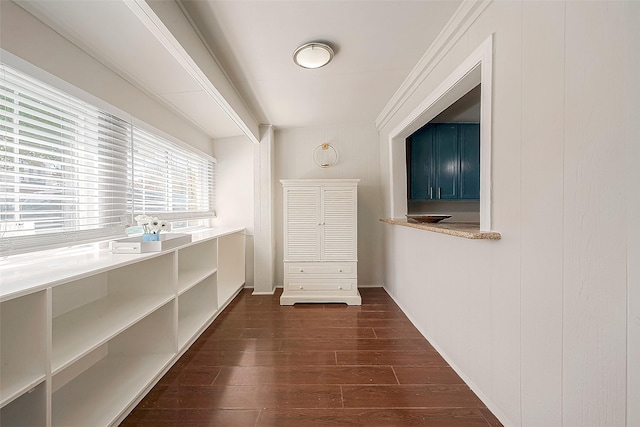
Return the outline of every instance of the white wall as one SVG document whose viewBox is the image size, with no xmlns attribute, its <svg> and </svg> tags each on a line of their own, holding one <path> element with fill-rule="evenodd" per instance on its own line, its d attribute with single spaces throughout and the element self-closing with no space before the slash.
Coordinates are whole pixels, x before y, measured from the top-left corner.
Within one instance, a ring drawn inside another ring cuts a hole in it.
<svg viewBox="0 0 640 427">
<path fill-rule="evenodd" d="M 630 87 L 628 95 L 628 107 L 627 116 L 629 124 L 626 159 L 626 168 L 628 175 L 626 179 L 625 197 L 627 198 L 627 223 L 629 230 L 627 241 L 628 251 L 627 255 L 628 309 L 628 350 L 627 367 L 628 371 L 627 426 L 640 426 L 640 258 L 640 227 L 634 222 L 639 218 L 640 206 L 640 192 L 637 187 L 640 182 L 640 167 L 638 167 L 640 156 L 640 144 L 635 136 L 640 135 L 640 107 L 640 84 L 635 84 Z M 629 76 L 640 76 L 640 57 L 638 53 L 638 42 L 640 38 L 640 26 L 636 25 L 630 27 L 630 39 L 636 42 L 629 47 L 629 52 L 636 52 L 629 57 Z M 635 2 L 630 5 L 630 16 L 640 16 L 640 2 Z"/>
<path fill-rule="evenodd" d="M 274 175 L 273 179 L 276 246 L 276 285 L 281 287 L 283 282 L 283 236 L 282 187 L 280 179 L 329 178 L 357 178 L 361 180 L 358 185 L 358 286 L 379 286 L 383 283 L 382 261 L 382 229 L 378 220 L 384 216 L 380 192 L 379 155 L 377 147 L 378 134 L 373 124 L 350 124 L 327 127 L 276 130 L 275 135 Z M 337 149 L 339 158 L 338 163 L 331 168 L 321 168 L 315 165 L 312 156 L 315 148 L 326 141 Z"/>
<path fill-rule="evenodd" d="M 0 47 L 39 68 L 51 74 L 160 130 L 193 146 L 206 154 L 212 154 L 210 138 L 197 128 L 133 86 L 92 57 L 88 55 L 20 7 L 11 1 L 0 1 Z"/>
<path fill-rule="evenodd" d="M 254 176 L 253 154 L 254 145 L 245 137 L 233 137 L 214 140 L 214 154 L 216 158 L 216 191 L 217 217 L 214 221 L 214 225 L 246 227 L 246 259 L 245 274 L 247 287 L 253 287 L 254 279 Z"/>
<path fill-rule="evenodd" d="M 632 121 L 628 92 L 638 93 L 638 83 L 630 71 L 629 62 L 640 50 L 640 38 L 631 36 L 631 29 L 640 19 L 640 9 L 631 2 L 493 2 L 470 26 L 380 132 L 381 170 L 386 212 L 390 212 L 389 133 L 413 110 L 479 45 L 494 32 L 492 225 L 503 236 L 501 241 L 474 241 L 385 224 L 385 286 L 416 324 L 507 426 L 625 426 L 627 408 L 638 407 L 638 387 L 627 403 L 627 291 L 638 287 L 629 280 L 637 275 L 637 245 L 626 240 L 640 213 L 636 194 L 638 174 L 632 171 L 640 161 L 636 140 L 632 146 Z M 638 367 L 629 369 L 638 377 Z"/>
</svg>

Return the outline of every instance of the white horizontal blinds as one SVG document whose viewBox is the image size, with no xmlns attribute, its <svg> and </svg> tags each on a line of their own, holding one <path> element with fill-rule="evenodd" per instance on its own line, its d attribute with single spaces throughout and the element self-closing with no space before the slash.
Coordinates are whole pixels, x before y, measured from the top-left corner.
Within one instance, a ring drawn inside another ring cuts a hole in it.
<svg viewBox="0 0 640 427">
<path fill-rule="evenodd" d="M 182 148 L 167 140 L 134 126 L 133 132 L 132 165 L 132 177 L 129 193 L 130 213 L 134 215 L 142 213 L 157 216 L 165 220 L 176 219 L 200 218 L 214 215 L 215 185 L 215 163 L 211 160 Z"/>
<path fill-rule="evenodd" d="M 42 248 L 121 234 L 126 213 L 127 149 L 130 142 L 130 124 L 0 63 L 0 236 L 2 241 L 0 251 L 22 251 L 33 247 Z"/>
</svg>

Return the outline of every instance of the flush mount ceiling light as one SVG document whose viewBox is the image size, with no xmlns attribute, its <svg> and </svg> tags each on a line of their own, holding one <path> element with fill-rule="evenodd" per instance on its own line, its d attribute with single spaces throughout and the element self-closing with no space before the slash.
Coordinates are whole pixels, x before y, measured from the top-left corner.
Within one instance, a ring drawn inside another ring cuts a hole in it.
<svg viewBox="0 0 640 427">
<path fill-rule="evenodd" d="M 334 55 L 332 48 L 326 44 L 317 42 L 312 42 L 303 45 L 296 49 L 293 55 L 293 60 L 298 66 L 309 69 L 314 69 L 322 67 L 329 63 L 332 59 Z"/>
</svg>

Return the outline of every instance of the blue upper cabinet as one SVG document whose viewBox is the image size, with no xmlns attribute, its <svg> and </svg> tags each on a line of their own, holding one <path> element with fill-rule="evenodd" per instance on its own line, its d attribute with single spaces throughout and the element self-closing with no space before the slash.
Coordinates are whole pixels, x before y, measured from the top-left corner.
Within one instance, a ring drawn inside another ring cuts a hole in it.
<svg viewBox="0 0 640 427">
<path fill-rule="evenodd" d="M 410 199 L 421 200 L 426 200 L 430 199 L 433 192 L 434 183 L 434 168 L 433 147 L 435 128 L 430 126 L 426 126 L 411 136 L 411 140 L 407 145 L 408 169 L 410 178 L 408 195 Z"/>
<path fill-rule="evenodd" d="M 440 124 L 435 126 L 434 147 L 433 157 L 434 163 L 434 190 L 438 193 L 432 195 L 434 199 L 443 200 L 453 200 L 459 198 L 459 177 L 460 167 L 459 163 L 460 153 L 458 141 L 458 126 L 454 124 Z"/>
<path fill-rule="evenodd" d="M 480 158 L 479 124 L 469 124 L 444 123 L 446 124 L 428 124 L 411 135 L 407 142 L 408 190 L 409 198 L 413 200 L 479 200 Z"/>
<path fill-rule="evenodd" d="M 460 144 L 460 199 L 479 199 L 480 195 L 480 128 L 478 124 L 463 124 L 459 126 Z"/>
</svg>

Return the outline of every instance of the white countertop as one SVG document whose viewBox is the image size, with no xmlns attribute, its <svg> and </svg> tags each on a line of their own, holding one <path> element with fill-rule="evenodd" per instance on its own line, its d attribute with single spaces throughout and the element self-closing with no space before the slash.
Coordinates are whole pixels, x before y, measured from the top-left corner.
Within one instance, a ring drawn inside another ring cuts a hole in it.
<svg viewBox="0 0 640 427">
<path fill-rule="evenodd" d="M 390 224 L 403 226 L 433 232 L 471 239 L 486 240 L 501 240 L 501 234 L 494 231 L 480 231 L 479 223 L 455 222 L 421 223 L 417 223 L 409 222 L 405 219 L 380 219 L 380 221 Z"/>
<path fill-rule="evenodd" d="M 178 248 L 163 252 L 155 252 L 139 254 L 113 254 L 108 248 L 99 250 L 90 245 L 76 247 L 47 252 L 47 256 L 43 257 L 36 253 L 27 256 L 23 255 L 12 257 L 8 257 L 0 262 L 0 302 L 31 293 L 53 286 L 140 261 L 162 255 Z M 246 230 L 242 227 L 217 227 L 208 229 L 191 232 L 192 242 L 184 246 L 238 232 Z"/>
</svg>

